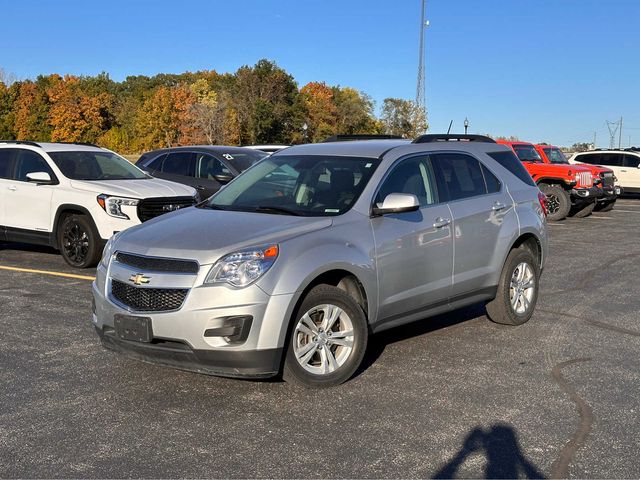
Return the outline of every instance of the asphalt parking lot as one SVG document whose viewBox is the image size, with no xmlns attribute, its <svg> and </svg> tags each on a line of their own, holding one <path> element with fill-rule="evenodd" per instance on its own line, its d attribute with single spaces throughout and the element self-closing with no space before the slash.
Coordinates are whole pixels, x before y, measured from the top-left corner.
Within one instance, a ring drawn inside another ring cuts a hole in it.
<svg viewBox="0 0 640 480">
<path fill-rule="evenodd" d="M 187 373 L 129 360 L 102 349 L 90 323 L 90 280 L 16 270 L 31 269 L 91 276 L 94 272 L 70 270 L 54 251 L 0 243 L 0 477 L 484 477 L 638 477 L 640 440 L 640 286 L 640 199 L 622 199 L 611 213 L 597 213 L 586 219 L 571 219 L 551 225 L 551 254 L 544 273 L 538 307 L 530 323 L 520 327 L 504 327 L 488 322 L 480 305 L 374 336 L 363 370 L 353 379 L 340 387 L 321 391 L 307 390 L 277 381 L 241 381 Z"/>
</svg>

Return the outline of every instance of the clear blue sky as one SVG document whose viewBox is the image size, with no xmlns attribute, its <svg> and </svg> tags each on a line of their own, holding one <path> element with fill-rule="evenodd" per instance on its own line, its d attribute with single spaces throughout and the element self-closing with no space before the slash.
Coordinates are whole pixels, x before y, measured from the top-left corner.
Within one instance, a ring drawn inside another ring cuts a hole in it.
<svg viewBox="0 0 640 480">
<path fill-rule="evenodd" d="M 262 58 L 273 60 L 292 74 L 300 85 L 313 80 L 354 87 L 371 95 L 379 106 L 385 97 L 415 98 L 420 0 L 246 0 L 174 1 L 0 0 L 2 27 L 0 38 L 0 67 L 22 79 L 50 73 L 93 74 L 105 71 L 118 81 L 130 75 L 205 69 L 228 73 Z M 568 145 L 578 141 L 591 141 L 596 130 L 599 147 L 609 144 L 605 121 L 624 117 L 623 144 L 640 144 L 640 0 L 427 0 L 427 16 L 432 24 L 426 31 L 427 103 L 432 131 L 444 131 L 453 118 L 455 131 L 461 131 L 465 115 L 471 123 L 470 131 L 498 135 L 517 135 L 522 139 Z"/>
</svg>

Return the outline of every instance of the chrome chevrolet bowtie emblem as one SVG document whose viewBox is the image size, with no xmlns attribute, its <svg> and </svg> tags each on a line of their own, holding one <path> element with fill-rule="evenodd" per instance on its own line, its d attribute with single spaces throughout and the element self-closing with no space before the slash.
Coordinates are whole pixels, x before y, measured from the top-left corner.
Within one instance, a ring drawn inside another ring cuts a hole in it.
<svg viewBox="0 0 640 480">
<path fill-rule="evenodd" d="M 131 276 L 128 280 L 136 285 L 147 284 L 150 282 L 150 277 L 148 277 L 143 274 L 136 274 Z"/>
</svg>

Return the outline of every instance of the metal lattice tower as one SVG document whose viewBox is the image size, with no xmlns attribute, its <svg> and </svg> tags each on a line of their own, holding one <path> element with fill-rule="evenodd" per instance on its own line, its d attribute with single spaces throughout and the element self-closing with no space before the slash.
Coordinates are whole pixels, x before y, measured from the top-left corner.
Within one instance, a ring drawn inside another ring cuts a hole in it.
<svg viewBox="0 0 640 480">
<path fill-rule="evenodd" d="M 614 122 L 606 121 L 606 124 L 609 131 L 610 137 L 610 143 L 609 148 L 614 150 L 615 146 L 615 138 L 617 133 L 620 128 L 621 130 L 622 122 L 622 118 L 618 121 Z"/>
<path fill-rule="evenodd" d="M 419 55 L 418 72 L 417 83 L 416 98 L 415 102 L 417 107 L 426 113 L 425 86 L 425 72 L 424 49 L 424 37 L 425 29 L 428 25 L 428 21 L 425 20 L 426 4 L 426 0 L 421 0 L 421 9 L 420 32 Z"/>
</svg>

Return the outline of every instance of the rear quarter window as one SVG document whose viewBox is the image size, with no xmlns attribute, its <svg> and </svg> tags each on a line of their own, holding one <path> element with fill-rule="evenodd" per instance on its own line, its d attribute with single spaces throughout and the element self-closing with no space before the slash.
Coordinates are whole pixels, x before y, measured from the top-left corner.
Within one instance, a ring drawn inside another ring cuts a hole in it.
<svg viewBox="0 0 640 480">
<path fill-rule="evenodd" d="M 537 186 L 522 163 L 512 151 L 500 151 L 498 152 L 488 152 L 487 154 L 498 163 L 509 171 L 527 185 Z"/>
</svg>

